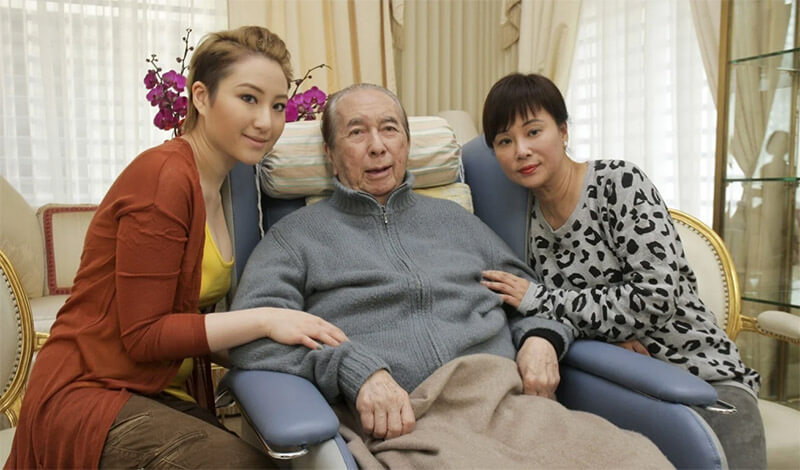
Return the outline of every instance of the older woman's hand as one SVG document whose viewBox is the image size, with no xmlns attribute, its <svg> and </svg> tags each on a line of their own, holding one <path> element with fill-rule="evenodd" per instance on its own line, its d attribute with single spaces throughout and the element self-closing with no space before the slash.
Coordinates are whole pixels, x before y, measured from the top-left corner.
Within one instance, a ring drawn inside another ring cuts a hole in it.
<svg viewBox="0 0 800 470">
<path fill-rule="evenodd" d="M 521 302 L 531 283 L 527 280 L 507 272 L 495 270 L 487 270 L 482 272 L 484 280 L 480 282 L 490 289 L 500 294 L 503 301 L 515 308 L 519 308 Z"/>
<path fill-rule="evenodd" d="M 527 338 L 518 352 L 516 360 L 518 368 L 523 384 L 523 390 L 525 394 L 540 396 L 548 398 L 555 398 L 555 391 L 560 381 L 558 358 L 555 349 L 549 341 L 540 337 L 534 336 Z"/>
<path fill-rule="evenodd" d="M 612 343 L 623 348 L 649 357 L 651 355 L 647 349 L 642 343 L 637 340 L 631 340 L 623 342 Z"/>
<path fill-rule="evenodd" d="M 364 432 L 380 439 L 388 439 L 409 433 L 414 429 L 415 419 L 408 393 L 401 387 L 397 383 L 384 368 L 372 374 L 364 383 L 359 390 L 355 404 L 361 418 L 361 422 Z"/>
</svg>

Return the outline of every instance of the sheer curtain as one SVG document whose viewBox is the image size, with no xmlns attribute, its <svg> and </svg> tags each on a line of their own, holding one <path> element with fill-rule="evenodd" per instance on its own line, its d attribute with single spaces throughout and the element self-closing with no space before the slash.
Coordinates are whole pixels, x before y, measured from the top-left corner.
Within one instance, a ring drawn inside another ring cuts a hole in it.
<svg viewBox="0 0 800 470">
<path fill-rule="evenodd" d="M 713 215 L 716 110 L 705 73 L 688 0 L 582 0 L 577 45 L 566 98 L 570 116 L 570 150 L 576 159 L 618 158 L 638 164 L 658 187 L 668 206 L 691 213 L 710 225 Z"/>
<path fill-rule="evenodd" d="M 226 0 L 0 0 L 0 172 L 34 207 L 47 202 L 98 202 L 121 170 L 140 152 L 169 138 L 171 134 L 153 126 L 154 110 L 145 99 L 146 91 L 142 80 L 149 66 L 144 60 L 155 52 L 164 70 L 178 67 L 174 59 L 183 53 L 182 37 L 187 27 L 193 28 L 189 41 L 196 43 L 205 33 L 227 27 Z"/>
<path fill-rule="evenodd" d="M 467 111 L 479 128 L 484 100 L 493 83 L 503 76 L 516 70 L 519 46 L 514 44 L 504 48 L 501 39 L 501 19 L 505 4 L 494 0 L 470 0 L 461 2 L 451 1 L 407 1 L 403 4 L 401 37 L 395 43 L 395 53 L 398 89 L 398 95 L 410 115 L 430 115 L 444 110 L 457 109 Z"/>
<path fill-rule="evenodd" d="M 396 91 L 392 38 L 391 14 L 392 10 L 389 0 L 307 0 L 292 2 L 281 0 L 228 0 L 230 26 L 235 27 L 247 24 L 263 25 L 282 37 L 290 50 L 295 77 L 300 78 L 311 67 L 324 63 L 332 68 L 315 71 L 309 85 L 316 85 L 329 94 L 354 83 L 363 82 L 375 83 Z"/>
</svg>

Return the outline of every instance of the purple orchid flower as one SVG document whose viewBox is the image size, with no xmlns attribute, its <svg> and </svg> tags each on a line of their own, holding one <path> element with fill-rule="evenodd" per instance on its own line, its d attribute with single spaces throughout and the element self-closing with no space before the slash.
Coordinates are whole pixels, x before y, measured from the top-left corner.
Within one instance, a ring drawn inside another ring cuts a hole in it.
<svg viewBox="0 0 800 470">
<path fill-rule="evenodd" d="M 147 89 L 151 89 L 155 87 L 158 83 L 156 72 L 157 71 L 150 69 L 147 73 L 144 78 L 144 83 Z"/>
<path fill-rule="evenodd" d="M 296 96 L 294 98 L 290 99 L 287 103 L 285 110 L 286 122 L 294 122 L 298 120 L 299 114 L 297 103 L 295 100 Z"/>
</svg>

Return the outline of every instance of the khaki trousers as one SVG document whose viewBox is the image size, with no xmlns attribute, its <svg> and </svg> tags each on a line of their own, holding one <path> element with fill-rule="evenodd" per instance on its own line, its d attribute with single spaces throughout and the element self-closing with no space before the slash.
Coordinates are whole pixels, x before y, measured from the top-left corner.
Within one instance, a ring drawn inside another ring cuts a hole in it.
<svg viewBox="0 0 800 470">
<path fill-rule="evenodd" d="M 193 403 L 187 402 L 162 393 L 153 399 L 133 394 L 117 416 L 107 436 L 100 462 L 100 468 L 159 468 L 178 469 L 203 468 L 277 468 L 264 452 L 254 448 L 220 425 L 213 414 Z"/>
</svg>

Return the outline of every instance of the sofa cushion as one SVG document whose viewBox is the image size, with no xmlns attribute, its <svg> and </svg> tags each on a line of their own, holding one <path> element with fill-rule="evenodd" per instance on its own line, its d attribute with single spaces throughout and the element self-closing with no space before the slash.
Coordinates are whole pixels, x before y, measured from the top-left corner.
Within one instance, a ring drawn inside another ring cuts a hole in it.
<svg viewBox="0 0 800 470">
<path fill-rule="evenodd" d="M 5 462 L 10 454 L 14 435 L 16 428 L 12 428 L 8 429 L 4 429 L 0 430 L 0 461 Z"/>
<path fill-rule="evenodd" d="M 39 208 L 37 214 L 40 219 L 44 236 L 45 256 L 47 280 L 47 293 L 51 295 L 61 295 L 69 293 L 80 263 L 84 240 L 87 229 L 97 207 L 96 205 L 88 205 L 47 204 Z"/>
<path fill-rule="evenodd" d="M 34 328 L 35 332 L 49 333 L 52 325 L 56 318 L 57 313 L 64 304 L 69 296 L 65 294 L 59 295 L 46 295 L 35 299 L 31 299 L 30 303 L 33 316 Z"/>
<path fill-rule="evenodd" d="M 778 469 L 796 468 L 800 458 L 800 419 L 800 411 L 796 409 L 771 401 L 759 399 L 758 406 L 764 424 L 767 455 L 767 467 Z"/>
<path fill-rule="evenodd" d="M 264 157 L 260 176 L 263 191 L 271 197 L 285 199 L 328 194 L 333 191 L 332 176 L 332 169 L 324 153 L 324 148 L 319 121 L 300 121 L 287 124 L 283 133 L 271 152 Z M 452 129 L 444 118 L 434 116 L 424 117 L 408 117 L 411 137 L 408 164 L 408 169 L 415 177 L 415 188 L 426 188 L 453 183 L 459 179 L 461 171 L 460 159 L 461 151 Z"/>
<path fill-rule="evenodd" d="M 23 198 L 4 178 L 0 178 L 0 248 L 10 260 L 19 276 L 26 294 L 32 299 L 43 295 L 44 283 L 44 254 L 42 236 L 34 209 Z"/>
</svg>

